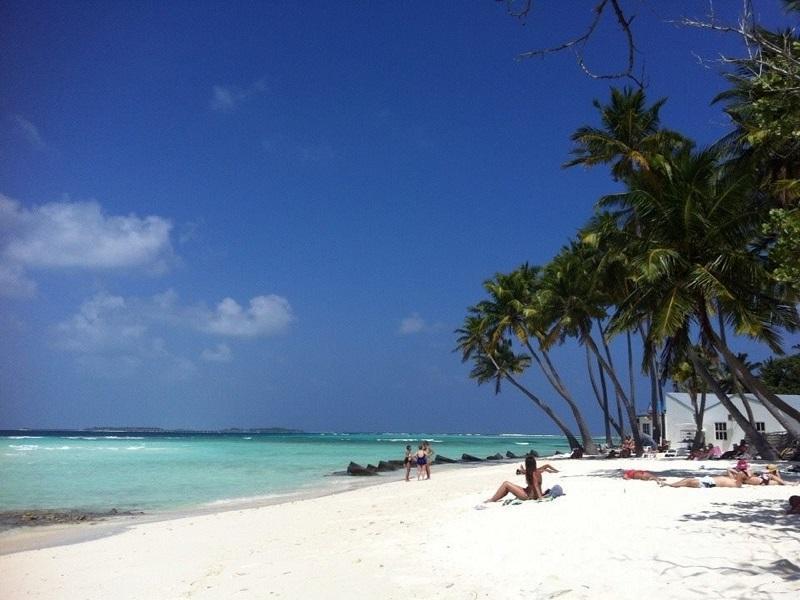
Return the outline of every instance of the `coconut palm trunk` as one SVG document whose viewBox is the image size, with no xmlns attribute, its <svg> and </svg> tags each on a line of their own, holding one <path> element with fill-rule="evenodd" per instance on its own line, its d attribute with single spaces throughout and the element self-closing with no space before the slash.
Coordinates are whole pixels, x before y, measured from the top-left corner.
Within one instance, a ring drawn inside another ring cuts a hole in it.
<svg viewBox="0 0 800 600">
<path fill-rule="evenodd" d="M 597 454 L 597 448 L 588 426 L 579 408 L 575 402 L 570 392 L 564 383 L 557 370 L 550 360 L 548 352 L 541 349 L 542 358 L 539 354 L 532 346 L 527 339 L 524 344 L 550 384 L 569 406 L 580 432 L 583 444 L 584 451 L 588 454 Z"/>
<path fill-rule="evenodd" d="M 693 408 L 696 431 L 693 443 L 693 449 L 699 449 L 704 442 L 705 442 L 703 428 L 704 416 L 707 396 L 705 391 L 700 392 L 700 403 L 697 402 L 697 391 L 690 391 L 690 396 Z"/>
<path fill-rule="evenodd" d="M 581 338 L 582 343 L 587 344 L 611 380 L 618 398 L 624 405 L 626 410 L 637 453 L 641 451 L 642 447 L 641 437 L 637 425 L 635 409 L 626 395 L 624 389 L 611 365 L 603 358 L 596 344 L 590 335 L 584 334 Z"/>
<path fill-rule="evenodd" d="M 576 437 L 565 422 L 545 403 L 529 390 L 519 383 L 509 374 L 505 372 L 504 376 L 511 384 L 519 390 L 527 397 L 551 419 L 562 432 L 567 439 L 571 450 L 580 447 L 581 445 Z"/>
<path fill-rule="evenodd" d="M 621 439 L 623 434 L 616 422 L 614 422 L 609 412 L 608 401 L 608 395 L 604 378 L 602 380 L 602 388 L 598 390 L 598 387 L 591 361 L 592 359 L 590 350 L 585 347 L 587 369 L 591 385 L 596 399 L 603 413 L 604 419 L 604 429 L 606 445 L 610 447 L 613 443 L 611 435 L 611 427 L 612 423 Z M 603 377 L 602 369 L 599 374 Z"/>
<path fill-rule="evenodd" d="M 744 387 L 752 392 L 792 437 L 800 440 L 800 412 L 771 392 L 761 381 L 757 379 L 735 355 L 714 330 L 705 311 L 699 311 L 701 328 L 713 346 L 722 356 L 736 378 L 742 383 Z"/>
<path fill-rule="evenodd" d="M 719 384 L 711 375 L 694 350 L 691 346 L 688 350 L 689 357 L 696 371 L 700 376 L 704 382 L 715 394 L 734 419 L 739 427 L 745 432 L 746 437 L 752 441 L 762 459 L 769 460 L 774 460 L 778 457 L 775 449 L 770 446 L 764 436 L 754 428 L 746 418 L 731 401 Z"/>
</svg>

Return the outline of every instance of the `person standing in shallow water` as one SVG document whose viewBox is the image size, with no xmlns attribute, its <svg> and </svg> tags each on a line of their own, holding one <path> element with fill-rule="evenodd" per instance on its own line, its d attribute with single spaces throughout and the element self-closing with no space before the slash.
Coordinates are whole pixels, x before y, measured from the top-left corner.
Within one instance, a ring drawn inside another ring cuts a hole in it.
<svg viewBox="0 0 800 600">
<path fill-rule="evenodd" d="M 405 481 L 410 481 L 410 472 L 412 467 L 412 463 L 414 459 L 414 454 L 410 445 L 407 445 L 406 447 L 404 459 L 405 477 Z"/>
</svg>

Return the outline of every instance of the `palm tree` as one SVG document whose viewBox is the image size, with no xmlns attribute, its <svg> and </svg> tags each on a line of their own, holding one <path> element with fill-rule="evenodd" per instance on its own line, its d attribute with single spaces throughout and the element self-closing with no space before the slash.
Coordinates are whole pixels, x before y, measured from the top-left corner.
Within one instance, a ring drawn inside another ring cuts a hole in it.
<svg viewBox="0 0 800 600">
<path fill-rule="evenodd" d="M 676 132 L 661 128 L 659 113 L 667 99 L 661 99 L 647 108 L 644 90 L 627 88 L 612 88 L 610 103 L 603 105 L 597 99 L 592 102 L 600 113 L 602 127 L 582 126 L 570 138 L 576 144 L 571 153 L 576 157 L 565 163 L 564 167 L 579 165 L 592 166 L 611 163 L 611 173 L 615 180 L 625 181 L 635 172 L 649 171 L 654 162 L 658 162 L 661 156 L 675 147 L 687 144 L 688 140 Z"/>
<path fill-rule="evenodd" d="M 693 416 L 696 428 L 692 448 L 699 449 L 705 442 L 703 431 L 704 416 L 706 405 L 706 400 L 708 387 L 704 385 L 703 380 L 694 367 L 691 361 L 684 360 L 673 366 L 671 376 L 676 389 L 688 393 L 693 409 Z M 697 348 L 695 352 L 700 354 L 703 349 Z"/>
<path fill-rule="evenodd" d="M 542 287 L 538 295 L 540 300 L 543 322 L 548 325 L 547 332 L 542 341 L 542 346 L 546 349 L 556 343 L 562 343 L 568 337 L 574 338 L 582 345 L 587 346 L 611 381 L 618 399 L 625 408 L 631 429 L 637 448 L 641 449 L 641 440 L 637 425 L 636 414 L 633 404 L 621 383 L 613 367 L 600 351 L 591 334 L 594 321 L 605 319 L 608 299 L 596 283 L 595 274 L 590 271 L 590 263 L 581 256 L 585 249 L 575 243 L 561 251 L 545 268 L 542 280 Z"/>
<path fill-rule="evenodd" d="M 751 203 L 752 177 L 734 171 L 720 172 L 716 152 L 681 150 L 670 157 L 668 163 L 654 169 L 661 182 L 655 186 L 643 178 L 632 177 L 627 192 L 602 199 L 601 204 L 606 207 L 619 206 L 625 209 L 628 220 L 633 213 L 641 233 L 634 290 L 621 304 L 614 318 L 615 329 L 626 330 L 649 314 L 653 318 L 647 342 L 649 348 L 679 336 L 685 342 L 690 324 L 698 327 L 705 346 L 720 353 L 742 383 L 756 394 L 790 432 L 800 433 L 800 413 L 776 397 L 770 397 L 714 330 L 709 316 L 718 309 L 738 333 L 762 340 L 780 351 L 778 328 L 792 330 L 799 325 L 794 296 L 775 285 L 751 241 L 758 237 L 759 208 Z M 740 426 L 746 431 L 753 429 L 742 415 Z M 781 415 L 779 410 L 791 415 L 796 424 Z"/>
<path fill-rule="evenodd" d="M 572 413 L 581 435 L 584 450 L 591 455 L 598 450 L 587 423 L 567 386 L 549 356 L 547 349 L 542 346 L 545 326 L 541 318 L 543 312 L 538 305 L 537 292 L 541 285 L 540 269 L 524 264 L 510 274 L 496 274 L 495 278 L 483 283 L 491 299 L 480 304 L 481 311 L 490 318 L 490 327 L 493 332 L 491 343 L 506 336 L 514 336 L 527 350 L 551 386 L 567 404 Z"/>
<path fill-rule="evenodd" d="M 565 422 L 546 403 L 520 383 L 515 376 L 523 373 L 530 364 L 530 358 L 523 354 L 514 354 L 510 340 L 500 340 L 491 345 L 487 325 L 487 319 L 477 307 L 471 307 L 462 328 L 455 331 L 459 334 L 456 350 L 462 353 L 462 362 L 472 361 L 474 365 L 469 375 L 480 385 L 493 381 L 495 394 L 500 394 L 501 384 L 504 379 L 519 390 L 550 418 L 562 432 L 572 449 L 580 447 L 580 443 Z"/>
</svg>

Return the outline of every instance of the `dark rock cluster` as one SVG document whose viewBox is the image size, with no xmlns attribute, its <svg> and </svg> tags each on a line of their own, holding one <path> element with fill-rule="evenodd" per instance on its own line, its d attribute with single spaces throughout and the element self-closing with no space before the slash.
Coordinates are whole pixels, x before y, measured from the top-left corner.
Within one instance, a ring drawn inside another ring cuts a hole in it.
<svg viewBox="0 0 800 600">
<path fill-rule="evenodd" d="M 354 476 L 374 476 L 380 473 L 398 470 L 403 468 L 404 464 L 402 460 L 390 460 L 386 461 L 380 460 L 377 466 L 369 464 L 366 467 L 354 462 L 350 462 L 346 471 L 333 474 L 344 474 Z M 452 459 L 436 453 L 433 464 L 477 463 L 487 461 L 518 460 L 523 459 L 525 455 L 520 456 L 516 455 L 509 450 L 504 455 L 497 453 L 484 459 L 469 454 L 463 453 L 460 459 Z M 538 454 L 534 449 L 528 453 L 538 457 Z"/>
</svg>

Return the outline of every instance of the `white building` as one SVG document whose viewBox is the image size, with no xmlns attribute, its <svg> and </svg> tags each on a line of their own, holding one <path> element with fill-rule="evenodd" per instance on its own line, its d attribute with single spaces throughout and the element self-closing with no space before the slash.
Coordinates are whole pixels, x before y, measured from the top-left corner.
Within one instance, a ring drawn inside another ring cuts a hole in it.
<svg viewBox="0 0 800 600">
<path fill-rule="evenodd" d="M 691 445 L 695 435 L 696 427 L 691 399 L 689 393 L 666 393 L 664 403 L 664 438 L 669 441 L 673 448 L 684 446 L 687 441 Z M 713 393 L 707 393 L 703 425 L 705 442 L 720 446 L 723 451 L 731 449 L 734 443 L 739 443 L 745 436 L 743 431 Z M 756 429 L 765 433 L 782 432 L 786 431 L 759 400 L 750 394 L 746 394 L 746 398 L 753 412 Z M 800 409 L 800 395 L 779 395 L 783 400 L 794 407 Z M 742 400 L 738 396 L 730 395 L 731 402 L 746 416 Z"/>
</svg>

